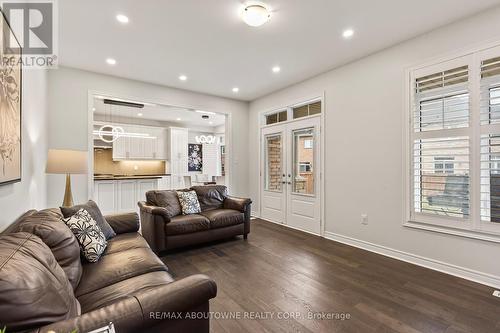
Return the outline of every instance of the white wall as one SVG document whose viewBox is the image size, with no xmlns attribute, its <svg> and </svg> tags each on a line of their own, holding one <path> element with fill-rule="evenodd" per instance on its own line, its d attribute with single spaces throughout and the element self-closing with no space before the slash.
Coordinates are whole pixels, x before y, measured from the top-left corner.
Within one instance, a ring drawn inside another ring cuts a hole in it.
<svg viewBox="0 0 500 333">
<path fill-rule="evenodd" d="M 323 132 L 326 140 L 325 173 L 325 198 L 326 230 L 330 236 L 340 235 L 445 263 L 464 268 L 473 274 L 477 273 L 485 281 L 490 277 L 500 283 L 499 244 L 402 227 L 403 205 L 402 193 L 403 181 L 403 136 L 402 121 L 404 114 L 404 69 L 414 65 L 492 39 L 500 40 L 500 8 L 488 12 L 440 29 L 326 73 L 254 101 L 250 105 L 250 155 L 249 178 L 255 180 L 259 178 L 258 154 L 259 144 L 258 112 L 270 110 L 319 93 L 325 93 L 325 128 Z M 250 181 L 249 191 L 258 212 L 258 181 Z M 369 224 L 363 227 L 360 216 L 363 212 L 368 214 Z M 317 45 L 319 53 L 321 46 Z"/>
<path fill-rule="evenodd" d="M 18 183 L 8 185 L 0 186 L 0 231 L 6 227 L 20 215 L 30 209 L 41 209 L 46 207 L 46 180 L 45 169 L 47 150 L 47 74 L 46 70 L 36 70 L 32 69 L 23 71 L 22 111 L 22 181 Z"/>
<path fill-rule="evenodd" d="M 247 195 L 247 180 L 248 170 L 247 166 L 248 128 L 248 103 L 151 84 L 114 77 L 75 69 L 61 67 L 50 71 L 49 76 L 50 89 L 49 94 L 49 148 L 88 150 L 88 91 L 94 91 L 119 97 L 123 96 L 154 103 L 169 105 L 181 106 L 215 112 L 230 113 L 232 118 L 233 148 L 231 160 L 232 183 L 230 190 L 233 195 Z M 56 206 L 61 203 L 64 189 L 64 177 L 60 175 L 48 175 L 48 206 Z M 88 199 L 87 180 L 87 175 L 75 175 L 73 179 L 73 192 L 75 202 L 83 202 Z"/>
</svg>

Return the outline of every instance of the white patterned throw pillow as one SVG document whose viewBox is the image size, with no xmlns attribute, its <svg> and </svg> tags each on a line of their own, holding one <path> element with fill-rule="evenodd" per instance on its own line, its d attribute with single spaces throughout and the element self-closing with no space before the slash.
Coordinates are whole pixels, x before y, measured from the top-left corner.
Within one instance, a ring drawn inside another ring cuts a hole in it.
<svg viewBox="0 0 500 333">
<path fill-rule="evenodd" d="M 200 213 L 201 211 L 200 205 L 195 191 L 177 191 L 177 195 L 182 209 L 182 214 L 185 215 Z"/>
<path fill-rule="evenodd" d="M 64 218 L 63 220 L 73 233 L 77 239 L 79 243 L 81 251 L 86 260 L 92 263 L 97 262 L 107 246 L 106 238 L 94 219 L 92 217 L 89 212 L 84 209 L 80 209 L 75 214 L 68 218 Z"/>
</svg>

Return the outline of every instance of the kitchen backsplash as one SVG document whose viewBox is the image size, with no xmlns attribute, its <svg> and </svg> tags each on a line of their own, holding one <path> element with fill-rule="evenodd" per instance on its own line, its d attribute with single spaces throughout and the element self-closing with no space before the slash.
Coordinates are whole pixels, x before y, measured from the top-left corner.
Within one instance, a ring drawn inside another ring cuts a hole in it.
<svg viewBox="0 0 500 333">
<path fill-rule="evenodd" d="M 94 174 L 132 175 L 154 175 L 167 173 L 165 161 L 136 161 L 132 160 L 122 161 L 113 161 L 112 156 L 112 149 L 106 149 L 94 148 Z"/>
</svg>

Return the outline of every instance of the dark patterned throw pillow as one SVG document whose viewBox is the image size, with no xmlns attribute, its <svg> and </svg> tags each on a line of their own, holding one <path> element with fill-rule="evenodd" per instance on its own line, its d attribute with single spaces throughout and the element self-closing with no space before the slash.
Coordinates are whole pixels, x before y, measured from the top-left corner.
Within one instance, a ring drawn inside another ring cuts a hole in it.
<svg viewBox="0 0 500 333">
<path fill-rule="evenodd" d="M 182 213 L 183 215 L 187 215 L 199 213 L 201 212 L 201 210 L 197 195 L 195 191 L 191 191 L 177 191 L 177 195 L 182 209 Z"/>
<path fill-rule="evenodd" d="M 73 233 L 77 239 L 79 243 L 81 251 L 86 260 L 92 263 L 97 262 L 107 246 L 106 238 L 94 219 L 92 217 L 89 212 L 84 209 L 80 209 L 73 215 L 67 218 L 63 218 L 63 220 Z"/>
</svg>

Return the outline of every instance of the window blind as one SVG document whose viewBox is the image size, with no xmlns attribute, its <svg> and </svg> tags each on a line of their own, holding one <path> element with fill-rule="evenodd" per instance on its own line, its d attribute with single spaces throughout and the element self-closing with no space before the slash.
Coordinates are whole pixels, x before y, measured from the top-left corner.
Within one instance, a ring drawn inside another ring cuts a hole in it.
<svg viewBox="0 0 500 333">
<path fill-rule="evenodd" d="M 480 172 L 480 203 L 481 221 L 487 222 L 500 223 L 500 127 L 497 125 L 500 124 L 500 57 L 495 57 L 481 61 L 480 107 L 481 127 L 480 151 L 481 151 L 480 163 L 481 167 Z"/>
<path fill-rule="evenodd" d="M 413 141 L 413 194 L 414 212 L 419 213 L 460 218 L 468 218 L 470 213 L 470 139 L 468 133 L 470 119 L 469 78 L 469 66 L 460 66 L 423 76 L 417 76 L 414 80 L 413 95 L 413 114 L 412 119 Z M 462 129 L 459 135 L 450 135 L 449 130 Z"/>
</svg>

